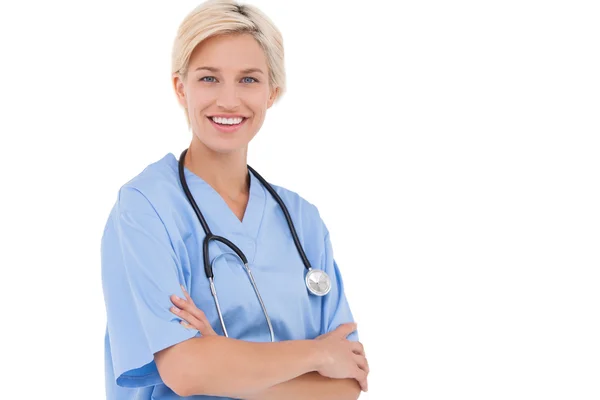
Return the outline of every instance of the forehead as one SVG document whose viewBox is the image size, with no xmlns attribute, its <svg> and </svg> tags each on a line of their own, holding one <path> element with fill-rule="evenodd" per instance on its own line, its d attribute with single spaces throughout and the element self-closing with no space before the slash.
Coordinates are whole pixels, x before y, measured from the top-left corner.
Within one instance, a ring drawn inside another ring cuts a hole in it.
<svg viewBox="0 0 600 400">
<path fill-rule="evenodd" d="M 223 70 L 231 70 L 235 71 L 252 67 L 266 69 L 266 57 L 262 48 L 251 34 L 232 34 L 215 36 L 205 40 L 196 47 L 191 55 L 189 69 L 192 71 L 199 67 L 209 66 Z"/>
</svg>

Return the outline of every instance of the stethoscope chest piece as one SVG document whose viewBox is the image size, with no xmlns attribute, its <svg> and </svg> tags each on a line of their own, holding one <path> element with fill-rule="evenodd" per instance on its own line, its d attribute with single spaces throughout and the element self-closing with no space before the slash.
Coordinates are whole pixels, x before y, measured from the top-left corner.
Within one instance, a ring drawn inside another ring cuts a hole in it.
<svg viewBox="0 0 600 400">
<path fill-rule="evenodd" d="M 323 296 L 329 293 L 331 289 L 331 281 L 328 275 L 322 270 L 315 269 L 311 269 L 307 272 L 305 280 L 306 284 L 309 291 L 313 294 L 319 296 Z"/>
</svg>

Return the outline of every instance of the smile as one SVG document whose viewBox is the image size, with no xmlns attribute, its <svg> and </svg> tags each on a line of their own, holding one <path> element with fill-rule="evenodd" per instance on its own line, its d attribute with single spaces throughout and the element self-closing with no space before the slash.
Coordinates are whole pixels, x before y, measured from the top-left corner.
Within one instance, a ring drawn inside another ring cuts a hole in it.
<svg viewBox="0 0 600 400">
<path fill-rule="evenodd" d="M 227 118 L 219 117 L 207 117 L 213 126 L 219 131 L 229 133 L 237 131 L 240 127 L 244 125 L 248 118 L 242 117 Z"/>
</svg>

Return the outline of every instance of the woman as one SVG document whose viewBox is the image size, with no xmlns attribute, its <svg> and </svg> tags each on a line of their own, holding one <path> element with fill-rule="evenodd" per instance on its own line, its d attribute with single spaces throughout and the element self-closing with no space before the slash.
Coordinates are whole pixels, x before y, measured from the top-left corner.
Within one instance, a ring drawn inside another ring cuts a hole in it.
<svg viewBox="0 0 600 400">
<path fill-rule="evenodd" d="M 247 146 L 263 124 L 267 109 L 284 93 L 285 81 L 282 36 L 270 20 L 256 8 L 227 1 L 209 1 L 196 8 L 182 22 L 173 49 L 173 84 L 179 102 L 184 109 L 192 135 L 191 143 L 178 159 L 171 153 L 150 165 L 121 188 L 102 237 L 102 275 L 108 327 L 105 340 L 106 388 L 108 399 L 175 399 L 180 397 L 266 399 L 356 399 L 366 388 L 369 369 L 344 292 L 341 274 L 334 260 L 328 231 L 316 208 L 292 191 L 266 184 L 247 165 Z M 206 242 L 215 235 L 225 238 Z"/>
</svg>

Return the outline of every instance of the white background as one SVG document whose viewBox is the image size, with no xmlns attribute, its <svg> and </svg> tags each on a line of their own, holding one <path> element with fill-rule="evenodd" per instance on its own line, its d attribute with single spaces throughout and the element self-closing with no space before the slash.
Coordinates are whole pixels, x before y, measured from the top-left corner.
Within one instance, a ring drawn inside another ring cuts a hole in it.
<svg viewBox="0 0 600 400">
<path fill-rule="evenodd" d="M 350 301 L 371 366 L 370 391 L 360 399 L 600 399 L 600 115 L 600 15 L 596 2 L 570 1 L 371 1 L 367 2 L 255 0 L 284 33 L 289 91 L 269 112 L 261 132 L 251 145 L 249 163 L 272 182 L 294 190 L 318 206 L 329 228 Z M 198 1 L 79 2 L 3 1 L 0 6 L 1 291 L 2 398 L 104 399 L 103 346 L 105 315 L 100 276 L 100 237 L 120 186 L 170 151 L 178 155 L 191 138 L 171 87 L 169 53 L 179 23 Z"/>
</svg>

